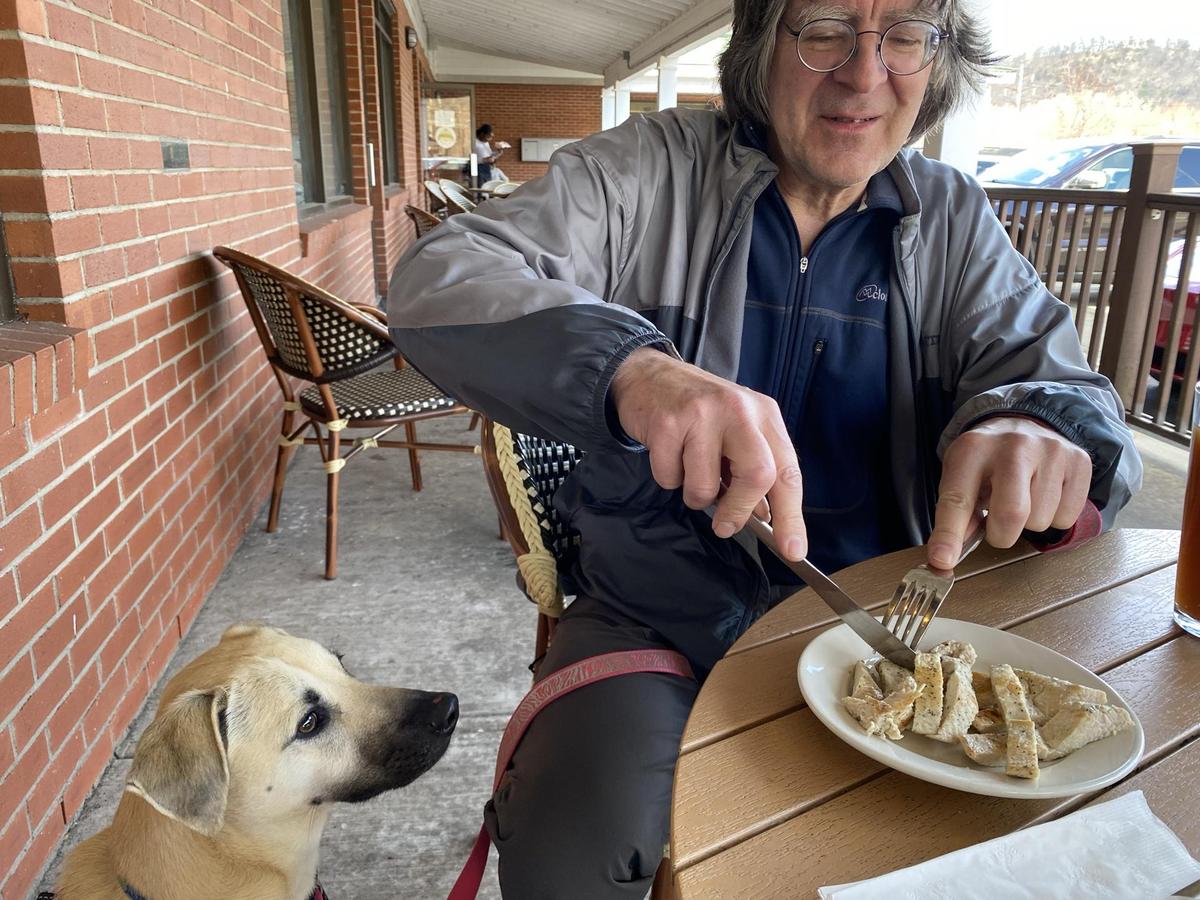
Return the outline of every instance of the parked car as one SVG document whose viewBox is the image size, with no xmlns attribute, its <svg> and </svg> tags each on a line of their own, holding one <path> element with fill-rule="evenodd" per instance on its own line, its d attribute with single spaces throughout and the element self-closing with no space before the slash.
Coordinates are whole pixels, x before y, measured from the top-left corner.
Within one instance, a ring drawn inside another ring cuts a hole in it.
<svg viewBox="0 0 1200 900">
<path fill-rule="evenodd" d="M 1132 141 L 1097 141 L 1093 139 L 1075 139 L 1029 149 L 997 162 L 987 169 L 981 183 L 985 186 L 1005 187 L 1022 186 L 1052 188 L 1079 188 L 1097 190 L 1128 190 L 1133 160 Z M 1173 189 L 1184 191 L 1200 191 L 1200 138 L 1194 146 L 1186 146 L 1181 153 Z M 1143 140 L 1169 140 L 1163 137 Z M 1189 140 L 1176 138 L 1170 140 Z"/>
<path fill-rule="evenodd" d="M 1161 372 L 1169 337 L 1170 323 L 1176 299 L 1185 241 L 1181 239 L 1171 242 L 1163 287 L 1163 297 L 1156 335 L 1151 370 L 1152 374 L 1161 379 Z M 1177 345 L 1177 355 L 1174 366 L 1173 379 L 1179 380 L 1183 379 L 1187 356 L 1192 344 L 1193 329 L 1200 293 L 1200 245 L 1194 248 L 1187 280 L 1185 312 Z"/>
</svg>

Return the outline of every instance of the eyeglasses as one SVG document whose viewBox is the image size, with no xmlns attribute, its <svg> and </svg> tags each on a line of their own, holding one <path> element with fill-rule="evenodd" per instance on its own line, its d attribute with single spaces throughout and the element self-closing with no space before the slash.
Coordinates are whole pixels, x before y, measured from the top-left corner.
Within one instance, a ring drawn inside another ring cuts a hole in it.
<svg viewBox="0 0 1200 900">
<path fill-rule="evenodd" d="M 785 29 L 797 39 L 797 56 L 807 68 L 820 73 L 832 72 L 847 63 L 856 53 L 861 35 L 874 34 L 879 36 L 877 54 L 887 71 L 900 76 L 916 74 L 932 62 L 943 40 L 950 34 L 933 23 L 919 20 L 907 20 L 894 23 L 884 31 L 857 31 L 846 21 L 826 18 L 809 22 L 797 31 L 785 24 Z"/>
</svg>

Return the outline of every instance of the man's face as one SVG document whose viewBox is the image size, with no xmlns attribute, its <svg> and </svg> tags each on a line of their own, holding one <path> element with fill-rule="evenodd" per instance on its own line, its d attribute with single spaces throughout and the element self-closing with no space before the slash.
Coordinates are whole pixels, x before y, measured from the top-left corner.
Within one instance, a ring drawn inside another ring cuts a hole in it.
<svg viewBox="0 0 1200 900">
<path fill-rule="evenodd" d="M 861 34 L 856 54 L 836 71 L 821 73 L 810 70 L 798 59 L 796 39 L 783 25 L 797 27 L 812 18 L 808 11 L 820 8 L 818 15 L 845 19 L 858 31 L 884 31 L 894 22 L 912 18 L 930 19 L 929 13 L 917 13 L 918 0 L 840 0 L 834 5 L 793 0 L 779 24 L 768 82 L 772 136 L 771 153 L 789 181 L 806 188 L 836 192 L 859 187 L 887 165 L 907 140 L 924 96 L 932 65 L 913 75 L 897 76 L 885 69 L 878 54 L 879 34 Z"/>
</svg>

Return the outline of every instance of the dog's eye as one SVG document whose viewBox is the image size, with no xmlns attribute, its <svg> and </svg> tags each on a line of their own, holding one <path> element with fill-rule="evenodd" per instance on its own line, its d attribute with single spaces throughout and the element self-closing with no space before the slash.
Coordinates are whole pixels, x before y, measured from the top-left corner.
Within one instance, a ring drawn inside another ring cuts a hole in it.
<svg viewBox="0 0 1200 900">
<path fill-rule="evenodd" d="M 320 729 L 324 722 L 324 718 L 319 711 L 314 709 L 307 712 L 300 721 L 297 727 L 297 735 L 303 737 L 310 737 L 316 734 Z"/>
</svg>

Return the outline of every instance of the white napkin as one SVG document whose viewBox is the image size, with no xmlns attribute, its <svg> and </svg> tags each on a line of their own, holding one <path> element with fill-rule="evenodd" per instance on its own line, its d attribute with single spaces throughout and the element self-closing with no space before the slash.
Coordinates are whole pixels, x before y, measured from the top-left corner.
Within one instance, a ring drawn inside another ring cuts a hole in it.
<svg viewBox="0 0 1200 900">
<path fill-rule="evenodd" d="M 1200 879 L 1200 867 L 1174 833 L 1150 811 L 1142 791 L 1134 791 L 1112 801 L 1089 807 L 1057 820 L 1029 828 L 869 880 L 818 889 L 822 900 L 911 900 L 996 900 L 1040 900 L 1044 898 L 1086 898 L 1090 900 L 1167 897 Z"/>
</svg>

